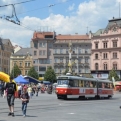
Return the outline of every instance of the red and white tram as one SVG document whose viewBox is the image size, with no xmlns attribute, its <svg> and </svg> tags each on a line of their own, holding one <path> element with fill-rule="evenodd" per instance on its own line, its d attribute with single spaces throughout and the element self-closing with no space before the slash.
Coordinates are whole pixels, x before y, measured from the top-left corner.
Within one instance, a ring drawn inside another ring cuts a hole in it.
<svg viewBox="0 0 121 121">
<path fill-rule="evenodd" d="M 59 99 L 76 98 L 101 98 L 105 97 L 109 98 L 113 96 L 113 83 L 111 81 L 107 80 L 102 80 L 93 78 L 89 78 L 74 76 L 61 76 L 57 77 L 57 85 L 56 90 L 57 98 Z"/>
</svg>

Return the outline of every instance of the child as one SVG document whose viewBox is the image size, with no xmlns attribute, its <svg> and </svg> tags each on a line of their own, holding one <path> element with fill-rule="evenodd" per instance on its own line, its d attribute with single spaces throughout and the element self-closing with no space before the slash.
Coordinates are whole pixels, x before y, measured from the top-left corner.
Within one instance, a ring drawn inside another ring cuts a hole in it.
<svg viewBox="0 0 121 121">
<path fill-rule="evenodd" d="M 23 116 L 25 117 L 26 116 L 27 104 L 29 102 L 29 98 L 30 99 L 26 88 L 23 88 L 23 94 L 21 96 L 22 104 L 22 108 Z"/>
</svg>

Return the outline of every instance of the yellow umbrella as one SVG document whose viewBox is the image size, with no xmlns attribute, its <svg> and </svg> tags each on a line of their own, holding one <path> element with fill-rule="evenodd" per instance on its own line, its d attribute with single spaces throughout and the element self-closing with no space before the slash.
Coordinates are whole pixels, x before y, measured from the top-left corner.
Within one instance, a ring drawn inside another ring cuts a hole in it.
<svg viewBox="0 0 121 121">
<path fill-rule="evenodd" d="M 7 74 L 3 72 L 0 72 L 0 80 L 6 82 L 10 82 L 10 76 Z"/>
</svg>

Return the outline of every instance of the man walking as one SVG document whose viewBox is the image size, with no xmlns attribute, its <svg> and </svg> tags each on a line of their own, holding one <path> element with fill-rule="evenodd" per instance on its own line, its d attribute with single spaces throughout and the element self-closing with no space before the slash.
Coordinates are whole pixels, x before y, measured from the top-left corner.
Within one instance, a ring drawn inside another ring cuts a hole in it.
<svg viewBox="0 0 121 121">
<path fill-rule="evenodd" d="M 12 115 L 14 118 L 14 98 L 15 100 L 14 94 L 17 89 L 16 90 L 16 85 L 13 81 L 12 83 L 13 78 L 11 76 L 10 78 L 10 82 L 8 83 L 6 83 L 4 90 L 4 97 L 7 93 L 7 100 L 10 112 L 9 112 L 8 116 Z"/>
</svg>

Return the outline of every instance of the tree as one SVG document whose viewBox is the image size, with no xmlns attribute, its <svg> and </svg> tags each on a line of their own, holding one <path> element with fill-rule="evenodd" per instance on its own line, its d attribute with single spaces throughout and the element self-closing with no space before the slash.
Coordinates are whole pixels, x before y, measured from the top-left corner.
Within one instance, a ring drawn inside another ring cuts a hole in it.
<svg viewBox="0 0 121 121">
<path fill-rule="evenodd" d="M 22 73 L 21 72 L 21 71 L 17 65 L 15 64 L 11 71 L 11 72 L 10 76 L 14 78 L 15 78 Z"/>
<path fill-rule="evenodd" d="M 31 67 L 29 71 L 28 72 L 28 76 L 30 76 L 36 79 L 39 79 L 38 73 L 36 71 L 34 67 Z"/>
<path fill-rule="evenodd" d="M 52 83 L 56 81 L 56 75 L 54 71 L 51 66 L 49 67 L 48 67 L 46 71 L 44 76 L 44 80 L 52 82 Z"/>
<path fill-rule="evenodd" d="M 109 73 L 109 78 L 108 76 L 109 80 L 113 81 L 112 80 L 112 77 L 114 77 L 115 81 L 119 81 L 119 77 L 114 69 L 112 69 Z"/>
</svg>

